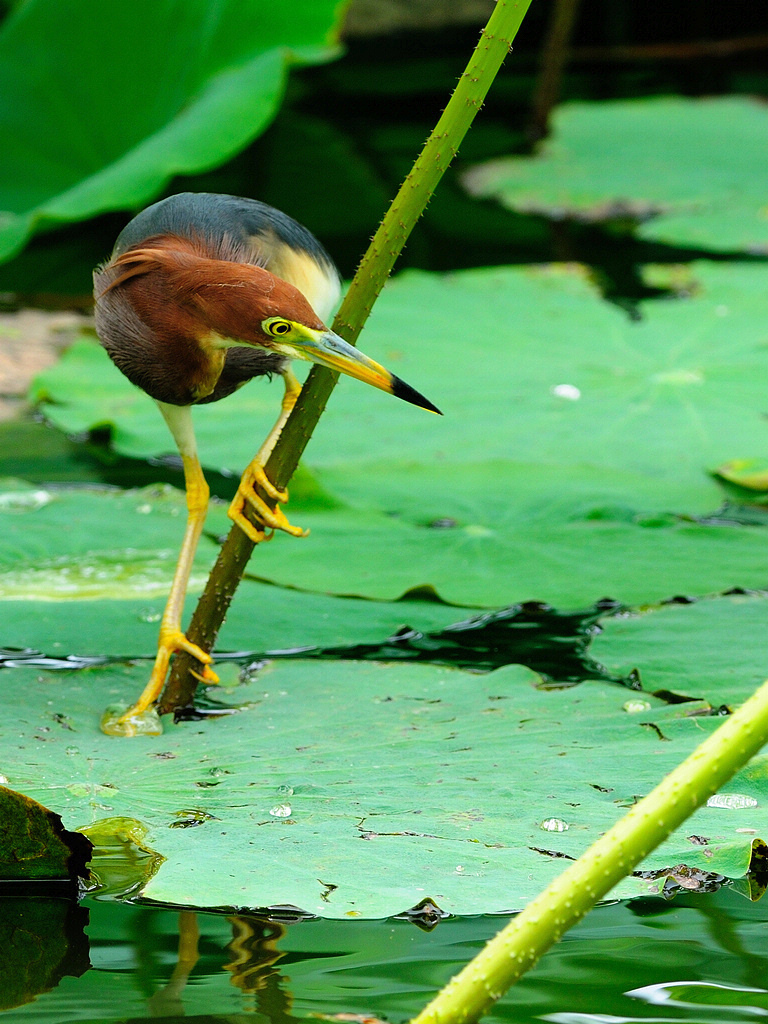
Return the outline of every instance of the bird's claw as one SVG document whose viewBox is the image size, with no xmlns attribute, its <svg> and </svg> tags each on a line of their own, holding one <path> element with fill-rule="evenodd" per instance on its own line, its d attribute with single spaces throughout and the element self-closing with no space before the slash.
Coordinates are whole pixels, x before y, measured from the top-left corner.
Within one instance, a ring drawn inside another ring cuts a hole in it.
<svg viewBox="0 0 768 1024">
<path fill-rule="evenodd" d="M 228 516 L 249 538 L 253 543 L 257 544 L 265 540 L 270 540 L 275 530 L 281 530 L 297 537 L 305 537 L 309 531 L 292 525 L 287 519 L 280 509 L 273 510 L 256 495 L 238 493 L 235 500 L 228 510 Z M 251 522 L 244 514 L 244 508 L 246 501 L 250 504 L 263 524 L 261 528 Z M 239 504 L 238 498 L 243 499 Z"/>
<path fill-rule="evenodd" d="M 102 732 L 114 736 L 159 735 L 163 731 L 161 722 L 154 705 L 164 685 L 171 657 L 175 652 L 184 651 L 203 665 L 202 672 L 191 672 L 197 679 L 208 685 L 219 683 L 219 678 L 210 666 L 213 660 L 211 655 L 189 640 L 181 630 L 161 628 L 158 652 L 149 682 L 136 703 L 130 707 L 108 708 L 103 714 L 100 725 Z"/>
<path fill-rule="evenodd" d="M 240 486 L 254 492 L 256 485 L 260 486 L 267 495 L 273 499 L 281 503 L 287 502 L 288 498 L 288 491 L 278 489 L 267 476 L 263 465 L 254 459 L 248 466 L 242 476 Z"/>
<path fill-rule="evenodd" d="M 211 654 L 205 651 L 195 643 L 191 642 L 181 630 L 161 631 L 159 648 L 167 652 L 166 665 L 172 654 L 181 651 L 185 652 L 198 661 L 203 665 L 202 673 L 197 677 L 210 684 L 217 684 L 219 679 L 215 672 L 210 668 L 213 660 Z M 164 672 L 161 687 L 166 677 Z"/>
<path fill-rule="evenodd" d="M 309 531 L 292 525 L 279 507 L 272 509 L 256 490 L 257 485 L 273 500 L 282 503 L 288 501 L 288 491 L 277 489 L 267 476 L 262 465 L 257 462 L 252 462 L 244 473 L 233 501 L 228 511 L 229 518 L 240 527 L 253 543 L 259 543 L 272 537 L 267 535 L 267 531 L 281 530 L 297 537 L 305 537 Z M 259 524 L 253 524 L 245 515 L 246 503 L 252 508 L 259 520 Z"/>
<path fill-rule="evenodd" d="M 200 673 L 190 668 L 190 674 L 200 682 L 206 685 L 217 685 L 221 682 L 218 676 L 208 665 L 205 665 Z"/>
</svg>

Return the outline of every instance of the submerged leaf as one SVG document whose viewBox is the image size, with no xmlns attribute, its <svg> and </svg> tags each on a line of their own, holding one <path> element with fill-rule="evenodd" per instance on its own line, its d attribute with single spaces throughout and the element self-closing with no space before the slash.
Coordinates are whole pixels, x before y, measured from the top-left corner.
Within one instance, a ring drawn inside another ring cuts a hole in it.
<svg viewBox="0 0 768 1024">
<path fill-rule="evenodd" d="M 102 818 L 95 825 L 84 827 L 81 831 L 93 845 L 93 854 L 91 862 L 91 888 L 98 888 L 100 895 L 110 894 L 123 898 L 137 891 L 151 879 L 162 863 L 163 858 L 146 845 L 147 828 L 139 821 L 126 817 Z M 78 789 L 83 790 L 80 795 L 88 795 L 87 788 L 81 785 Z"/>
</svg>

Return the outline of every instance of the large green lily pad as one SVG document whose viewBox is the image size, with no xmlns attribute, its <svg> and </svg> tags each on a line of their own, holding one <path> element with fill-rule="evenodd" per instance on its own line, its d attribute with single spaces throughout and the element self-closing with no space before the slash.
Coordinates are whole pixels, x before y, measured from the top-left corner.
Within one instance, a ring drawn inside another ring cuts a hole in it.
<svg viewBox="0 0 768 1024">
<path fill-rule="evenodd" d="M 81 220 L 104 211 L 136 208 L 155 197 L 173 176 L 212 168 L 238 152 L 267 126 L 279 104 L 290 64 L 325 61 L 335 53 L 330 43 L 341 7 L 338 0 L 300 0 L 287 6 L 256 0 L 244 5 L 233 0 L 221 0 L 213 10 L 207 0 L 190 0 L 181 6 L 171 0 L 116 0 L 108 5 L 92 0 L 30 1 L 16 6 L 0 32 L 0 132 L 4 139 L 0 161 L 0 259 L 15 254 L 34 230 L 46 225 Z"/>
<path fill-rule="evenodd" d="M 577 856 L 718 724 L 717 717 L 699 717 L 708 705 L 667 707 L 610 684 L 588 683 L 571 690 L 547 692 L 535 689 L 536 675 L 515 665 L 484 676 L 424 665 L 356 663 L 278 662 L 225 697 L 244 710 L 215 721 L 168 727 L 163 736 L 119 741 L 99 734 L 96 717 L 106 701 L 130 699 L 144 679 L 138 669 L 112 666 L 59 674 L 27 669 L 7 670 L 5 711 L 0 725 L 0 763 L 13 787 L 56 808 L 71 828 L 127 815 L 147 828 L 143 842 L 166 859 L 140 892 L 148 899 L 175 904 L 233 908 L 293 905 L 325 917 L 381 917 L 405 910 L 429 896 L 445 910 L 469 914 L 517 910 L 563 867 L 562 855 Z M 643 866 L 662 870 L 681 863 L 738 878 L 746 872 L 754 838 L 766 834 L 766 758 L 759 758 L 726 788 L 751 799 L 752 807 L 702 809 Z M 624 896 L 655 891 L 648 879 L 631 878 L 616 891 Z"/>
<path fill-rule="evenodd" d="M 730 595 L 686 605 L 675 604 L 605 620 L 591 647 L 591 655 L 614 675 L 626 677 L 634 668 L 639 671 L 644 688 L 651 691 L 665 690 L 699 698 L 705 694 L 712 703 L 724 705 L 743 702 L 768 676 L 768 601 L 764 595 Z"/>
<path fill-rule="evenodd" d="M 9 480 L 0 491 L 0 647 L 35 649 L 50 657 L 134 657 L 154 655 L 161 615 L 170 586 L 186 518 L 185 496 L 171 487 L 152 487 L 130 491 L 93 487 L 38 488 Z M 471 611 L 424 599 L 383 602 L 288 590 L 247 578 L 242 584 L 219 638 L 217 651 L 255 651 L 379 642 L 403 625 L 430 631 L 465 618 Z M 212 503 L 190 583 L 189 614 L 218 551 L 210 536 L 230 527 L 223 504 Z"/>
<path fill-rule="evenodd" d="M 299 540 L 280 535 L 256 551 L 249 568 L 254 577 L 315 594 L 290 594 L 248 579 L 240 589 L 221 642 L 227 648 L 259 649 L 357 641 L 380 638 L 382 624 L 401 625 L 406 605 L 384 609 L 365 601 L 330 601 L 327 594 L 392 603 L 416 588 L 429 587 L 451 605 L 467 607 L 503 606 L 526 600 L 542 600 L 562 609 L 585 608 L 606 595 L 634 605 L 679 593 L 700 594 L 735 586 L 760 587 L 766 583 L 765 536 L 762 527 L 701 524 L 653 514 L 647 506 L 627 507 L 620 492 L 612 502 L 605 497 L 616 481 L 584 487 L 571 470 L 559 480 L 580 497 L 573 510 L 564 509 L 558 494 L 536 492 L 523 472 L 517 496 L 522 508 L 504 508 L 503 500 L 466 504 L 455 526 L 432 527 L 373 511 L 296 509 L 293 520 L 312 529 L 309 537 Z M 70 621 L 66 610 L 45 606 L 50 601 L 106 602 L 103 619 L 116 646 L 106 642 L 106 632 L 84 644 L 76 634 L 73 653 L 143 654 L 170 585 L 185 522 L 184 495 L 168 487 L 123 492 L 91 488 L 21 489 L 16 484 L 0 498 L 4 532 L 0 540 L 0 602 L 41 602 L 55 622 L 46 650 L 54 640 L 68 648 L 77 616 Z M 213 503 L 193 570 L 189 592 L 200 591 L 217 552 L 211 539 L 230 528 L 223 504 Z M 38 646 L 46 631 L 43 619 L 26 629 L 34 605 L 17 607 L 15 620 L 22 629 L 3 638 L 8 644 Z M 430 629 L 465 616 L 458 609 L 428 603 L 410 624 Z M 29 503 L 21 514 L 2 512 L 4 500 Z M 471 480 L 478 475 L 462 472 L 457 478 Z"/>
<path fill-rule="evenodd" d="M 287 541 L 255 553 L 252 570 L 283 585 L 391 599 L 411 587 L 430 584 L 444 600 L 463 605 L 500 605 L 529 600 L 542 600 L 562 609 L 583 608 L 606 596 L 630 605 L 659 601 L 676 594 L 704 594 L 737 586 L 760 588 L 768 581 L 764 530 L 759 526 L 711 525 L 677 519 L 673 514 L 659 514 L 621 499 L 614 503 L 605 498 L 615 480 L 602 475 L 597 486 L 568 514 L 549 489 L 538 496 L 530 492 L 525 475 L 513 476 L 514 467 L 504 467 L 509 476 L 483 480 L 485 487 L 499 487 L 498 500 L 484 502 L 481 490 L 470 506 L 473 515 L 461 515 L 452 528 L 431 528 L 399 518 L 390 519 L 378 513 L 333 512 L 303 515 L 296 520 L 313 531 L 305 546 L 286 548 Z M 518 481 L 516 499 L 528 499 L 533 514 L 526 522 L 524 508 L 505 505 L 503 487 L 512 490 Z M 477 473 L 454 467 L 457 488 L 477 478 Z M 562 487 L 573 481 L 574 472 L 560 474 Z M 429 483 L 430 475 L 426 470 L 420 485 Z"/>
<path fill-rule="evenodd" d="M 362 345 L 445 408 L 441 419 L 350 380 L 342 380 L 307 451 L 307 462 L 332 501 L 291 500 L 290 515 L 313 534 L 299 545 L 282 536 L 253 556 L 252 573 L 299 588 L 393 600 L 412 587 L 430 585 L 453 604 L 494 606 L 538 598 L 561 608 L 587 606 L 605 595 L 633 604 L 656 602 L 677 593 L 703 594 L 736 587 L 765 587 L 768 576 L 762 528 L 697 521 L 720 506 L 724 494 L 708 470 L 737 457 L 755 457 L 768 446 L 764 416 L 765 343 L 764 306 L 768 268 L 753 263 L 727 266 L 699 263 L 693 268 L 699 291 L 688 300 L 644 302 L 639 324 L 599 298 L 581 272 L 565 268 L 483 270 L 450 275 L 404 274 L 386 288 Z M 33 390 L 50 419 L 69 432 L 113 424 L 115 445 L 128 455 L 159 455 L 173 445 L 153 404 L 124 381 L 97 346 L 83 342 L 56 368 L 40 376 Z M 215 468 L 239 469 L 249 460 L 274 417 L 279 390 L 257 381 L 226 401 L 196 411 L 203 460 Z"/>
<path fill-rule="evenodd" d="M 552 136 L 533 157 L 510 157 L 477 166 L 463 177 L 473 195 L 498 198 L 506 207 L 522 213 L 540 213 L 554 219 L 573 218 L 589 222 L 614 220 L 639 222 L 638 234 L 647 240 L 716 251 L 768 253 L 768 227 L 764 180 L 764 156 L 768 139 L 768 112 L 762 102 L 744 97 L 693 99 L 667 97 L 650 99 L 565 104 L 553 115 Z"/>
<path fill-rule="evenodd" d="M 220 632 L 215 648 L 215 654 L 259 653 L 380 643 L 404 627 L 424 632 L 435 631 L 470 617 L 477 612 L 433 601 L 408 599 L 388 602 L 301 592 L 245 579 Z M 165 594 L 136 599 L 69 599 L 65 602 L 38 598 L 0 601 L 0 647 L 5 648 L 8 659 L 13 661 L 14 649 L 22 651 L 35 650 L 50 658 L 153 658 L 156 652 L 159 624 L 165 602 Z M 188 598 L 183 622 L 188 622 L 197 600 L 196 590 Z"/>
</svg>

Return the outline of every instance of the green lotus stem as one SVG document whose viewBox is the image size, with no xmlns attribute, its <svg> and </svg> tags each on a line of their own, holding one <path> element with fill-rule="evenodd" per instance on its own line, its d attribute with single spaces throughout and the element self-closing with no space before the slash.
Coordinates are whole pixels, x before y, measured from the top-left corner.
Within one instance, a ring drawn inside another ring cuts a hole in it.
<svg viewBox="0 0 768 1024">
<path fill-rule="evenodd" d="M 768 740 L 768 681 L 764 682 L 754 695 L 642 800 L 545 889 L 460 972 L 411 1023 L 416 1024 L 460 1024 L 476 1020 L 556 942 L 620 881 L 758 752 Z"/>
<path fill-rule="evenodd" d="M 332 329 L 354 344 L 407 239 L 464 138 L 510 48 L 531 0 L 499 0 L 444 112 L 391 205 L 362 260 L 334 322 Z M 186 636 L 205 651 L 211 651 L 255 544 L 235 525 L 225 541 L 191 621 Z M 311 371 L 298 400 L 266 465 L 266 474 L 279 489 L 286 488 L 338 379 L 338 373 L 316 366 Z M 171 712 L 190 703 L 198 682 L 190 670 L 201 671 L 197 661 L 184 653 L 176 655 L 168 683 L 159 702 L 160 713 Z"/>
</svg>

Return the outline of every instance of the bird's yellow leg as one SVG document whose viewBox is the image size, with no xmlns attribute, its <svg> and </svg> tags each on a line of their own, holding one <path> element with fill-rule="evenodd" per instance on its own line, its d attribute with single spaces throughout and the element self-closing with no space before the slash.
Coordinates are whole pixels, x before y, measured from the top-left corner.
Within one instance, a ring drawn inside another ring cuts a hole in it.
<svg viewBox="0 0 768 1024">
<path fill-rule="evenodd" d="M 267 530 L 281 530 L 297 537 L 306 536 L 308 532 L 289 523 L 281 509 L 272 509 L 256 490 L 258 486 L 269 497 L 282 504 L 288 500 L 288 493 L 275 487 L 266 475 L 264 467 L 300 394 L 301 385 L 289 368 L 283 372 L 285 388 L 280 416 L 256 455 L 243 473 L 236 495 L 228 511 L 228 515 L 255 544 L 265 539 Z M 243 514 L 247 503 L 252 507 L 263 527 L 254 526 Z"/>
<path fill-rule="evenodd" d="M 171 658 L 176 651 L 184 651 L 205 665 L 200 680 L 207 683 L 217 683 L 219 679 L 209 666 L 212 660 L 209 654 L 188 640 L 181 628 L 184 601 L 195 553 L 204 524 L 208 505 L 209 489 L 196 453 L 193 439 L 190 446 L 191 416 L 187 425 L 188 433 L 181 428 L 186 425 L 178 422 L 190 409 L 160 406 L 172 430 L 182 452 L 188 511 L 187 524 L 168 599 L 161 622 L 157 654 L 149 681 L 135 704 L 126 710 L 107 710 L 101 720 L 101 730 L 109 735 L 133 736 L 139 734 L 157 734 L 163 731 L 154 705 L 164 686 Z M 166 413 L 169 408 L 174 412 Z"/>
</svg>

